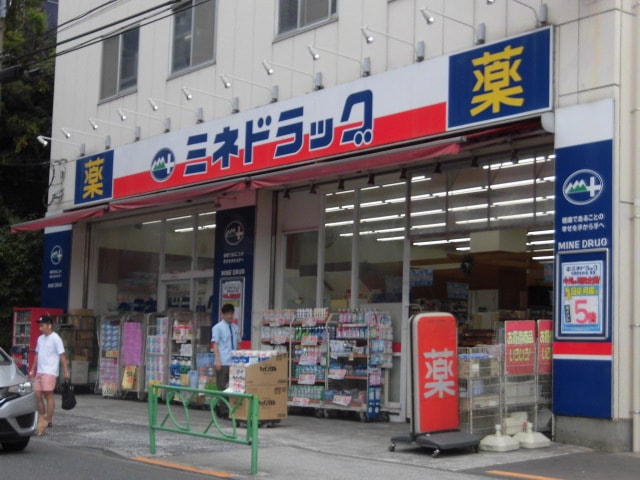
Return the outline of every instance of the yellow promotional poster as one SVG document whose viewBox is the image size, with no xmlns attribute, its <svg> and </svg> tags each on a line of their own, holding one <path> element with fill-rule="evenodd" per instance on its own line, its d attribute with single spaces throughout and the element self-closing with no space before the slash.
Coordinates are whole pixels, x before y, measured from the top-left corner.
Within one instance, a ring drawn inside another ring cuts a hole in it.
<svg viewBox="0 0 640 480">
<path fill-rule="evenodd" d="M 134 388 L 136 377 L 136 365 L 129 365 L 124 367 L 124 372 L 122 382 L 122 390 L 131 390 Z"/>
</svg>

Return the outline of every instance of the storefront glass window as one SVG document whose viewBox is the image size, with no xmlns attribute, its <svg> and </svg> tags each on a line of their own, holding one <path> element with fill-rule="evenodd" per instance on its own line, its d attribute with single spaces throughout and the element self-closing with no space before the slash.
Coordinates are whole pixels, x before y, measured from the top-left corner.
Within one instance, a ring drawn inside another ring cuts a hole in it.
<svg viewBox="0 0 640 480">
<path fill-rule="evenodd" d="M 215 212 L 206 212 L 197 215 L 197 222 L 195 254 L 196 260 L 196 270 L 214 269 L 214 255 L 215 233 Z"/>
<path fill-rule="evenodd" d="M 434 166 L 426 173 L 418 172 L 413 175 L 411 185 L 411 203 L 410 230 L 412 239 L 439 240 L 450 240 L 459 237 L 461 233 L 481 230 L 526 227 L 532 224 L 550 225 L 553 221 L 554 195 L 554 157 L 548 148 L 541 147 L 540 151 L 522 152 L 510 151 L 501 156 L 497 155 L 493 158 L 475 159 L 477 168 L 469 168 L 469 164 Z"/>
<path fill-rule="evenodd" d="M 402 293 L 402 262 L 405 208 L 405 182 L 394 181 L 396 177 L 387 184 L 381 177 L 375 181 L 381 185 L 372 185 L 362 188 L 359 195 L 360 214 L 358 250 L 359 254 L 359 303 L 396 303 L 401 301 Z"/>
<path fill-rule="evenodd" d="M 164 271 L 175 273 L 188 271 L 192 269 L 192 254 L 193 248 L 195 221 L 194 217 L 190 215 L 172 217 L 165 221 L 164 256 Z"/>
<path fill-rule="evenodd" d="M 124 225 L 98 228 L 96 234 L 98 253 L 97 280 L 97 311 L 135 310 L 140 311 L 155 311 L 156 307 L 159 264 L 161 221 L 145 223 L 141 222 Z"/>
<path fill-rule="evenodd" d="M 207 211 L 197 214 L 171 215 L 165 219 L 136 220 L 119 226 L 109 223 L 96 228 L 98 262 L 97 279 L 97 312 L 129 310 L 153 312 L 175 307 L 201 311 L 210 310 L 213 287 L 215 228 L 215 211 Z"/>
<path fill-rule="evenodd" d="M 286 308 L 311 308 L 316 306 L 317 260 L 317 253 L 318 235 L 317 231 L 306 231 L 308 232 L 291 233 L 286 235 L 283 299 Z"/>
<path fill-rule="evenodd" d="M 351 274 L 353 230 L 353 220 L 355 193 L 352 189 L 326 195 L 325 200 L 325 219 L 324 226 L 325 230 L 324 291 L 325 305 L 330 307 L 332 311 L 348 308 L 351 291 Z"/>
</svg>

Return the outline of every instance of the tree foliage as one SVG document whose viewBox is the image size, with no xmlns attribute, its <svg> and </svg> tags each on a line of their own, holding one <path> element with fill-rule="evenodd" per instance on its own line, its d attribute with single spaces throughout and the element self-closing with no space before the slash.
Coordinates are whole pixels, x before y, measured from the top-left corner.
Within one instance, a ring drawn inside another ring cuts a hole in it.
<svg viewBox="0 0 640 480">
<path fill-rule="evenodd" d="M 0 273 L 0 346 L 9 347 L 13 306 L 40 305 L 43 232 L 10 234 L 10 225 L 43 216 L 46 211 L 47 190 L 49 175 L 49 152 L 35 139 L 39 134 L 50 135 L 53 95 L 55 36 L 46 31 L 47 23 L 41 0 L 11 0 L 4 26 L 4 41 L 0 48 L 3 70 L 16 65 L 25 73 L 16 79 L 0 84 Z"/>
</svg>

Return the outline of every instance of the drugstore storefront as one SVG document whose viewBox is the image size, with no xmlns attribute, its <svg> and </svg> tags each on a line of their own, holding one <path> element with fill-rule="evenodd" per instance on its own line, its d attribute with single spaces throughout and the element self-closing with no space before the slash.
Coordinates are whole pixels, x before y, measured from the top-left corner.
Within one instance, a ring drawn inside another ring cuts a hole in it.
<svg viewBox="0 0 640 480">
<path fill-rule="evenodd" d="M 401 413 L 405 413 L 402 344 L 408 316 L 417 309 L 450 311 L 470 330 L 493 330 L 496 319 L 563 316 L 568 327 L 556 330 L 556 340 L 579 338 L 610 343 L 611 329 L 605 293 L 586 301 L 600 312 L 592 332 L 573 324 L 571 314 L 583 312 L 570 304 L 554 311 L 553 251 L 560 236 L 567 248 L 567 279 L 594 265 L 602 272 L 602 291 L 609 289 L 609 265 L 611 228 L 610 205 L 594 218 L 573 219 L 586 199 L 567 200 L 561 221 L 558 217 L 558 147 L 570 161 L 576 145 L 606 144 L 613 126 L 573 133 L 582 113 L 552 111 L 552 28 L 545 29 L 430 60 L 116 148 L 75 162 L 75 207 L 38 221 L 15 226 L 15 230 L 46 228 L 46 259 L 54 246 L 71 262 L 64 268 L 49 264 L 43 274 L 45 304 L 66 308 L 91 308 L 100 313 L 120 309 L 159 311 L 174 307 L 211 312 L 214 320 L 222 302 L 232 300 L 237 306 L 244 342 L 258 346 L 261 314 L 265 309 L 325 306 L 332 310 L 376 307 L 392 313 L 396 349 L 389 401 Z M 579 193 L 596 188 L 587 173 L 561 172 Z M 610 392 L 604 392 L 590 415 L 610 417 Z M 580 243 L 587 232 L 601 229 L 595 249 Z M 561 362 L 557 366 L 567 380 L 574 366 Z M 608 113 L 610 102 L 594 105 L 594 113 Z M 572 402 L 563 413 L 580 414 L 580 407 Z M 598 363 L 597 380 L 612 376 Z M 611 180 L 604 171 L 598 181 Z M 564 395 L 561 385 L 553 395 Z"/>
</svg>

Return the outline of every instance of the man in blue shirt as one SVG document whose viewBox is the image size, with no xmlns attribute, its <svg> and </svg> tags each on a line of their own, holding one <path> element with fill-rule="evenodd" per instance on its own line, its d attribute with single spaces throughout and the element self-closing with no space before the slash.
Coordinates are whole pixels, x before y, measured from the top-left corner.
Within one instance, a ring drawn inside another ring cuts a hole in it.
<svg viewBox="0 0 640 480">
<path fill-rule="evenodd" d="M 212 347 L 215 358 L 216 380 L 217 390 L 222 391 L 227 388 L 229 381 L 229 371 L 231 363 L 232 351 L 237 349 L 239 338 L 239 327 L 234 321 L 234 317 L 235 309 L 233 305 L 227 303 L 222 306 L 221 311 L 222 318 L 212 329 Z M 226 410 L 224 407 L 218 410 Z"/>
</svg>

